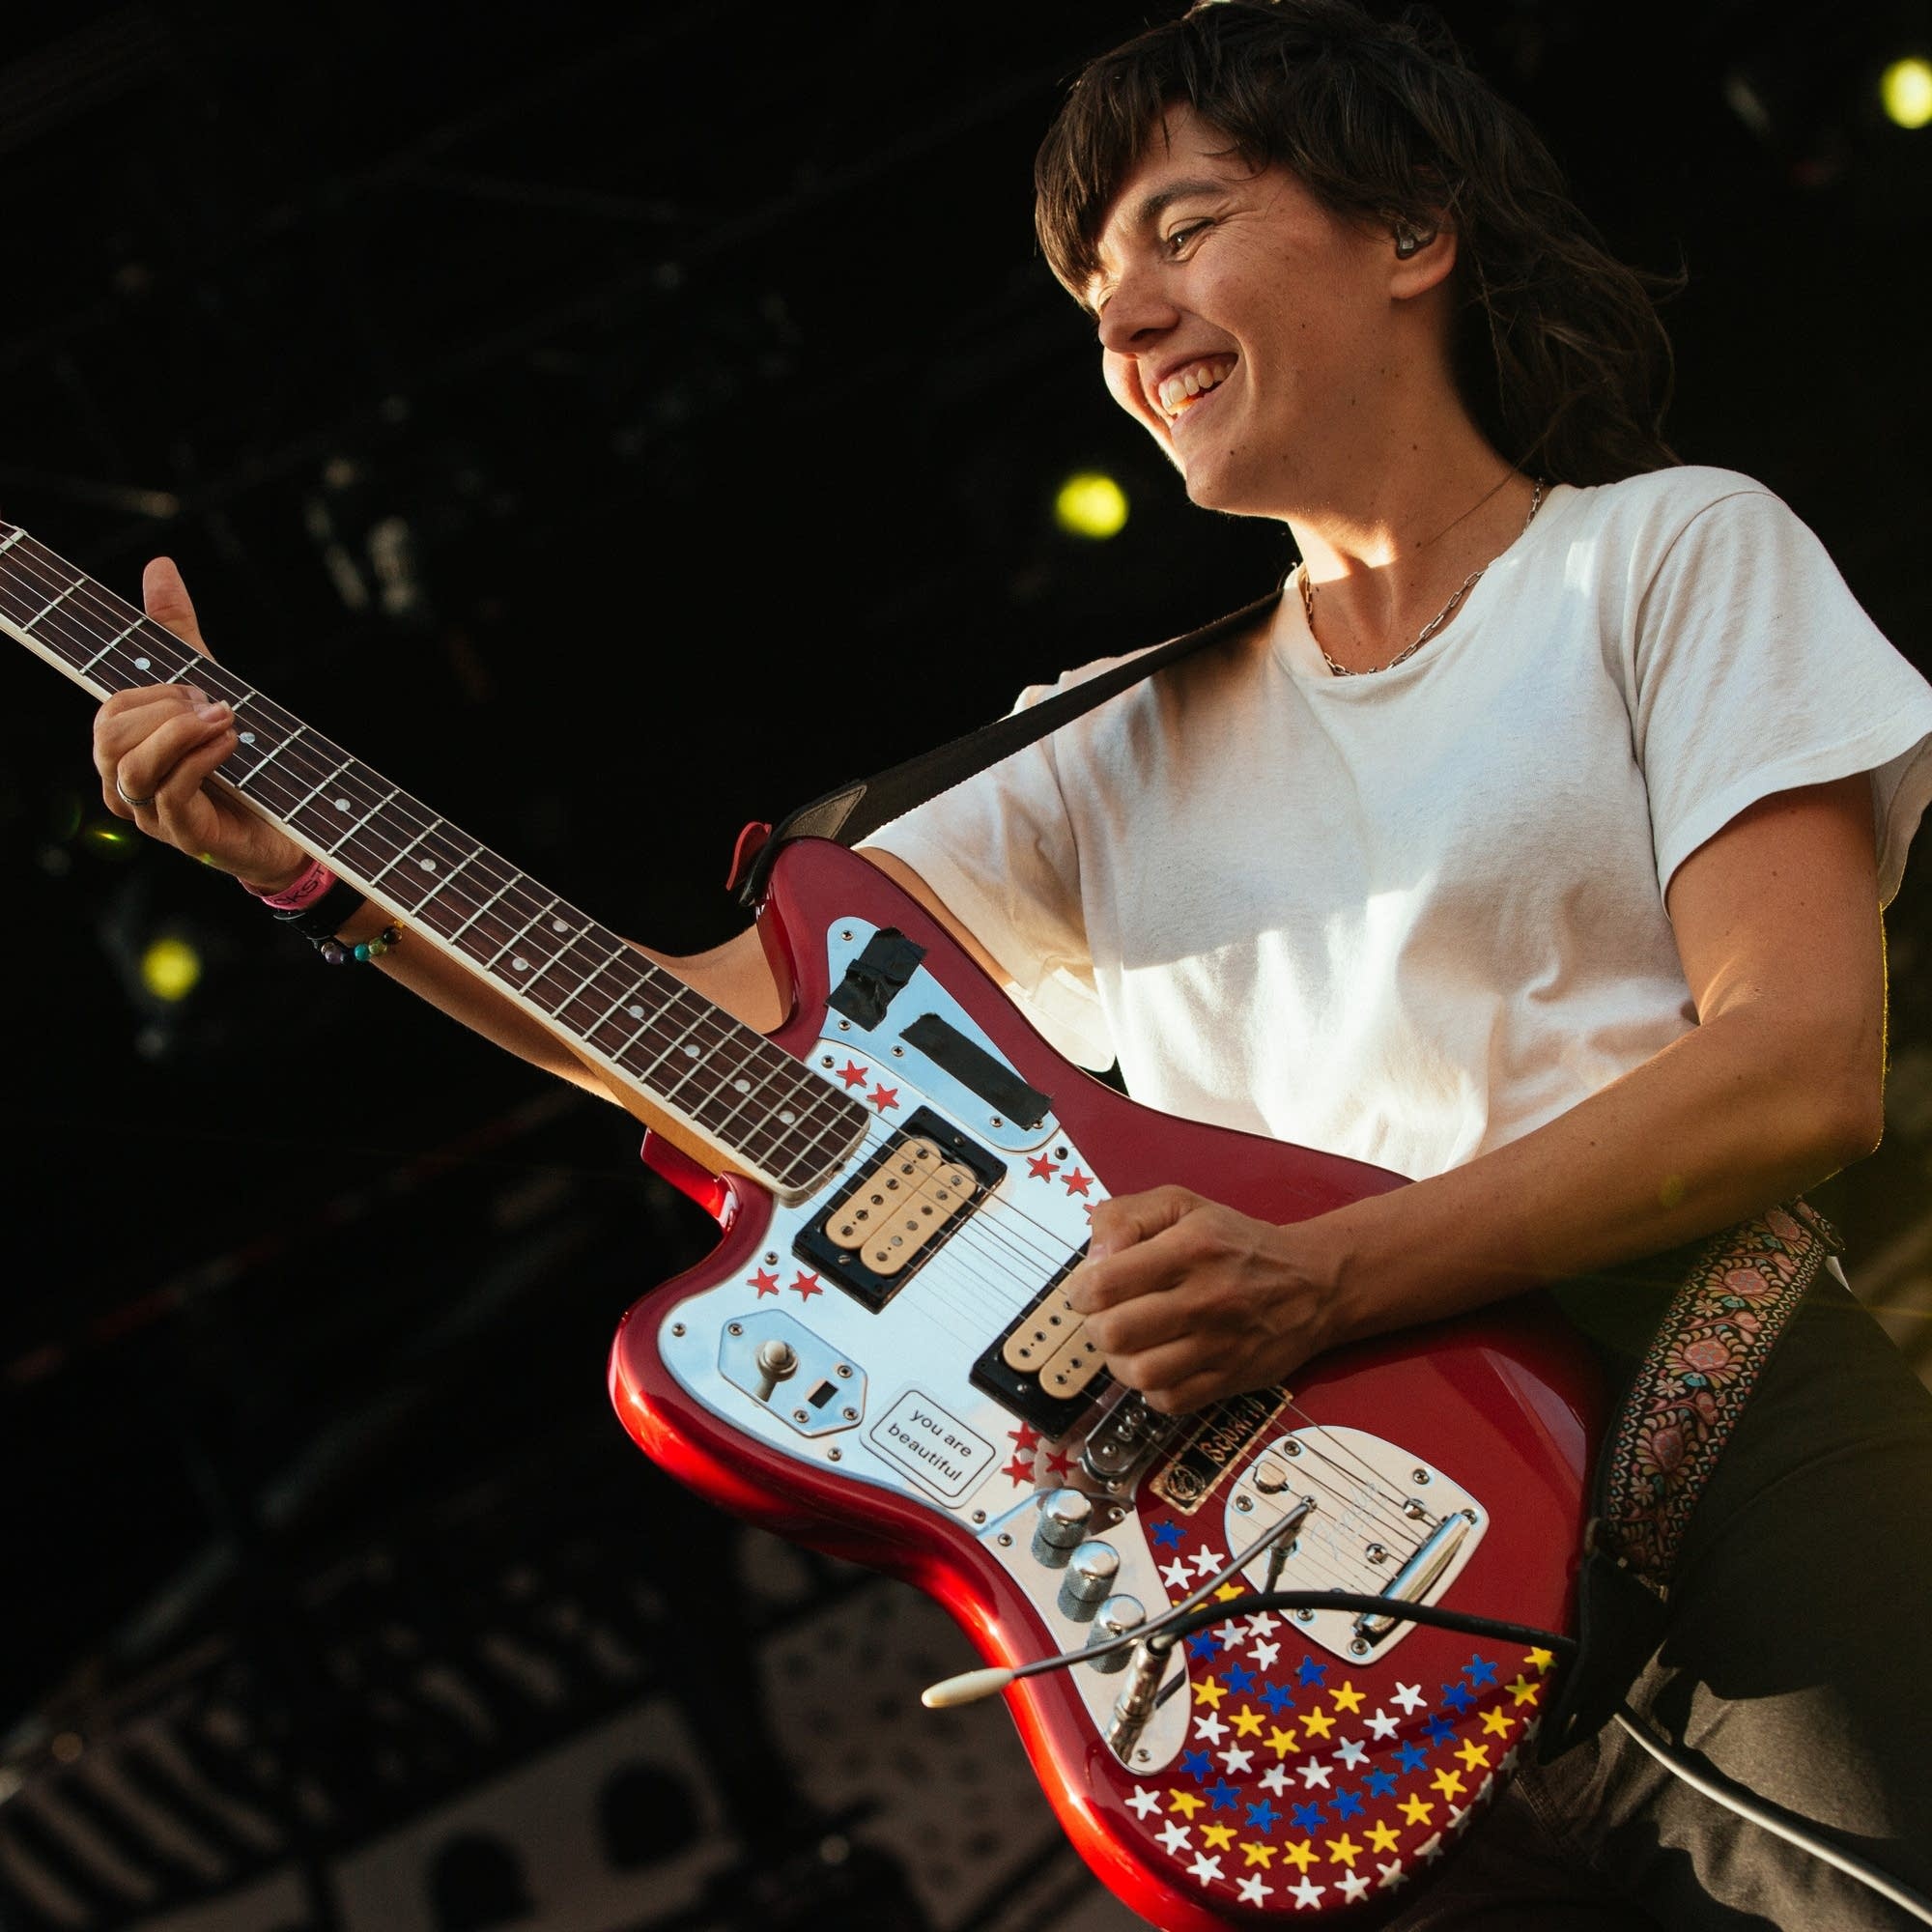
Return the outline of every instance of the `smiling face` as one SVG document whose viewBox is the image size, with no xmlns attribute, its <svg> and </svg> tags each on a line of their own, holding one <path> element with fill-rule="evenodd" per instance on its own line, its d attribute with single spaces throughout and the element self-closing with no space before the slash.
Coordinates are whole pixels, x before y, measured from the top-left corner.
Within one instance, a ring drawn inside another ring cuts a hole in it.
<svg viewBox="0 0 1932 1932">
<path fill-rule="evenodd" d="M 1454 255 L 1446 236 L 1407 262 L 1396 257 L 1390 233 L 1331 214 L 1287 169 L 1253 170 L 1217 129 L 1184 107 L 1175 107 L 1108 211 L 1097 240 L 1098 273 L 1083 295 L 1098 320 L 1105 378 L 1115 399 L 1147 427 L 1181 471 L 1192 500 L 1226 512 L 1285 518 L 1316 511 L 1353 459 L 1378 440 L 1417 382 L 1445 364 L 1439 331 L 1420 332 L 1406 298 L 1440 282 Z"/>
</svg>

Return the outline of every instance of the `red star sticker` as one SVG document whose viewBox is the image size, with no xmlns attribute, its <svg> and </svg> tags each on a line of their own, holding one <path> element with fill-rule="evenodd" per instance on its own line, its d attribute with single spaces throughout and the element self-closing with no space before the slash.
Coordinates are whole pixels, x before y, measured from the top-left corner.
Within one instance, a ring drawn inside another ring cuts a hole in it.
<svg viewBox="0 0 1932 1932">
<path fill-rule="evenodd" d="M 1037 1431 L 1030 1425 L 1023 1423 L 1019 1429 L 1009 1433 L 1009 1438 L 1015 1441 L 1018 1446 L 1018 1453 L 1029 1454 L 1037 1447 L 1042 1438 Z"/>
<path fill-rule="evenodd" d="M 1030 1486 L 1033 1481 L 1033 1472 L 1029 1464 L 1022 1463 L 1016 1455 L 1003 1469 L 1001 1473 L 1006 1474 L 1016 1486 Z"/>
<path fill-rule="evenodd" d="M 801 1271 L 790 1287 L 800 1294 L 802 1300 L 809 1300 L 812 1295 L 824 1293 L 816 1274 Z"/>
<path fill-rule="evenodd" d="M 895 1111 L 898 1106 L 897 1090 L 878 1085 L 870 1097 L 870 1103 L 882 1113 L 890 1109 Z"/>
<path fill-rule="evenodd" d="M 1057 1164 L 1043 1154 L 1038 1156 L 1029 1157 L 1028 1164 L 1030 1175 L 1048 1181 L 1057 1171 Z"/>
<path fill-rule="evenodd" d="M 1046 1468 L 1055 1475 L 1065 1476 L 1070 1469 L 1073 1460 L 1070 1456 L 1053 1452 L 1049 1452 L 1045 1459 Z"/>
<path fill-rule="evenodd" d="M 1063 1183 L 1069 1194 L 1078 1194 L 1084 1197 L 1092 1184 L 1093 1178 L 1085 1175 L 1083 1171 L 1075 1167 L 1063 1177 Z"/>
<path fill-rule="evenodd" d="M 758 1299 L 769 1295 L 777 1296 L 780 1293 L 780 1282 L 777 1274 L 761 1268 L 751 1279 L 751 1285 L 754 1287 Z"/>
<path fill-rule="evenodd" d="M 869 1076 L 869 1069 L 859 1065 L 850 1059 L 839 1076 L 848 1089 L 865 1083 Z"/>
</svg>

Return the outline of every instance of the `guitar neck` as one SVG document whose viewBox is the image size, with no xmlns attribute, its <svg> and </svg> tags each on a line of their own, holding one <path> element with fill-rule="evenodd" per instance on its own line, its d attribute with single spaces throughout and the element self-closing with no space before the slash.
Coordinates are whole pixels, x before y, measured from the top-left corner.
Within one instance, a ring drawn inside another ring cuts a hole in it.
<svg viewBox="0 0 1932 1932">
<path fill-rule="evenodd" d="M 744 1173 L 785 1200 L 812 1191 L 866 1132 L 866 1110 L 639 952 L 217 664 L 196 652 L 16 527 L 0 523 L 0 627 L 96 696 L 185 679 L 233 706 L 240 743 L 218 777 L 235 795 L 461 965 L 519 1003 L 622 1094 L 635 1112 L 708 1166 Z"/>
</svg>

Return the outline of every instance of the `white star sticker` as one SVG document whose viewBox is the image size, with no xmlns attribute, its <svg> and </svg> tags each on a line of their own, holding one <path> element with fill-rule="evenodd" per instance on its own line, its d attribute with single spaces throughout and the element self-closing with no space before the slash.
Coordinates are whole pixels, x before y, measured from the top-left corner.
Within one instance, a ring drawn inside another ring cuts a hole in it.
<svg viewBox="0 0 1932 1932">
<path fill-rule="evenodd" d="M 1378 1889 L 1395 1889 L 1406 1882 L 1407 1874 L 1399 1859 L 1378 1866 Z"/>
<path fill-rule="evenodd" d="M 1270 1612 L 1263 1611 L 1257 1613 L 1249 1619 L 1248 1628 L 1250 1636 L 1267 1636 L 1278 1627 L 1278 1621 Z"/>
<path fill-rule="evenodd" d="M 1197 1716 L 1195 1719 L 1195 1735 L 1217 1744 L 1227 1735 L 1227 1726 L 1217 1714 L 1210 1711 Z"/>
<path fill-rule="evenodd" d="M 1298 1769 L 1305 1789 L 1319 1785 L 1326 1789 L 1330 1782 L 1330 1772 L 1328 1767 L 1310 1757 Z"/>
<path fill-rule="evenodd" d="M 1327 1889 L 1323 1886 L 1316 1885 L 1304 1877 L 1299 1883 L 1291 1889 L 1291 1894 L 1296 1898 L 1296 1910 L 1319 1906 L 1322 1894 Z"/>
<path fill-rule="evenodd" d="M 1330 1754 L 1346 1767 L 1352 1769 L 1366 1762 L 1368 1754 L 1365 1747 L 1360 1740 L 1344 1738 Z"/>
<path fill-rule="evenodd" d="M 1219 1857 L 1210 1857 L 1203 1853 L 1197 1855 L 1189 1870 L 1204 1886 L 1222 1877 L 1221 1862 Z"/>
<path fill-rule="evenodd" d="M 1126 1802 L 1143 1820 L 1161 1809 L 1161 1801 L 1156 1792 L 1144 1787 L 1136 1786 L 1134 1793 Z"/>
<path fill-rule="evenodd" d="M 1541 1719 L 1540 1716 L 1530 1719 L 1523 1727 L 1519 1742 L 1525 1743 L 1532 1741 L 1537 1735 L 1541 1726 Z"/>
<path fill-rule="evenodd" d="M 1351 1870 L 1336 1883 L 1345 1899 L 1351 1903 L 1357 1902 L 1367 1894 L 1371 1885 L 1365 1874 L 1360 1874 Z"/>
<path fill-rule="evenodd" d="M 1369 1729 L 1378 1741 L 1385 1741 L 1397 1734 L 1400 1720 L 1387 1713 L 1384 1708 L 1378 1708 L 1366 1721 Z"/>
<path fill-rule="evenodd" d="M 1233 1746 L 1217 1753 L 1226 1770 L 1231 1774 L 1238 1772 L 1245 1773 L 1251 1768 L 1252 1752 L 1243 1747 Z"/>
<path fill-rule="evenodd" d="M 1518 1746 L 1512 1745 L 1505 1752 L 1499 1763 L 1498 1769 L 1502 1772 L 1507 1773 L 1515 1771 L 1518 1760 Z"/>
<path fill-rule="evenodd" d="M 1398 1684 L 1390 1699 L 1402 1705 L 1405 1712 L 1411 1715 L 1426 1704 L 1427 1700 L 1417 1686 Z"/>
<path fill-rule="evenodd" d="M 1159 1842 L 1171 1853 L 1177 1855 L 1189 1848 L 1191 1828 L 1171 1818 L 1158 1835 Z"/>
<path fill-rule="evenodd" d="M 1245 1640 L 1245 1629 L 1240 1619 L 1230 1619 L 1213 1628 L 1213 1634 L 1230 1652 L 1236 1651 Z"/>
<path fill-rule="evenodd" d="M 1495 1785 L 1495 1774 L 1491 1774 L 1486 1776 L 1474 1796 L 1472 1804 L 1480 1804 L 1490 1797 Z"/>
<path fill-rule="evenodd" d="M 1192 1572 L 1184 1559 L 1177 1558 L 1161 1571 L 1162 1578 L 1171 1592 L 1183 1595 L 1192 1587 L 1193 1579 Z"/>
<path fill-rule="evenodd" d="M 1449 1830 L 1459 1832 L 1465 1828 L 1470 1816 L 1470 1805 L 1457 1805 L 1452 1807 L 1448 1820 Z"/>
<path fill-rule="evenodd" d="M 1274 1889 L 1264 1883 L 1258 1875 L 1252 1875 L 1238 1880 L 1240 1902 L 1261 1905 Z"/>
<path fill-rule="evenodd" d="M 1191 1560 L 1198 1576 L 1205 1577 L 1215 1574 L 1225 1567 L 1227 1559 L 1224 1554 L 1204 1547 Z"/>
<path fill-rule="evenodd" d="M 1270 1640 L 1264 1640 L 1254 1643 L 1252 1654 L 1257 1668 L 1264 1673 L 1272 1668 L 1280 1653 L 1281 1645 Z"/>
<path fill-rule="evenodd" d="M 1284 1762 L 1278 1762 L 1264 1773 L 1259 1781 L 1260 1787 L 1277 1795 L 1285 1795 L 1288 1790 L 1289 1769 Z"/>
<path fill-rule="evenodd" d="M 1442 1850 L 1442 1836 L 1437 1832 L 1416 1848 L 1417 1855 L 1426 1861 L 1432 1861 L 1440 1857 Z"/>
</svg>

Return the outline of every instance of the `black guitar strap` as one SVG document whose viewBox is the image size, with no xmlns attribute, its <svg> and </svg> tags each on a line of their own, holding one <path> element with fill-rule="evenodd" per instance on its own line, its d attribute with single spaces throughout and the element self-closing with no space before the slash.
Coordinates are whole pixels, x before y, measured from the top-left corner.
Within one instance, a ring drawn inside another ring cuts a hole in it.
<svg viewBox="0 0 1932 1932">
<path fill-rule="evenodd" d="M 742 838 L 728 887 L 748 909 L 756 906 L 763 896 L 771 866 L 784 845 L 801 837 L 822 838 L 849 847 L 920 804 L 950 789 L 1171 665 L 1250 625 L 1279 602 L 1279 589 L 1199 629 L 1171 639 L 1026 711 L 1008 715 L 865 781 L 845 784 L 792 811 L 758 843 Z"/>
</svg>

